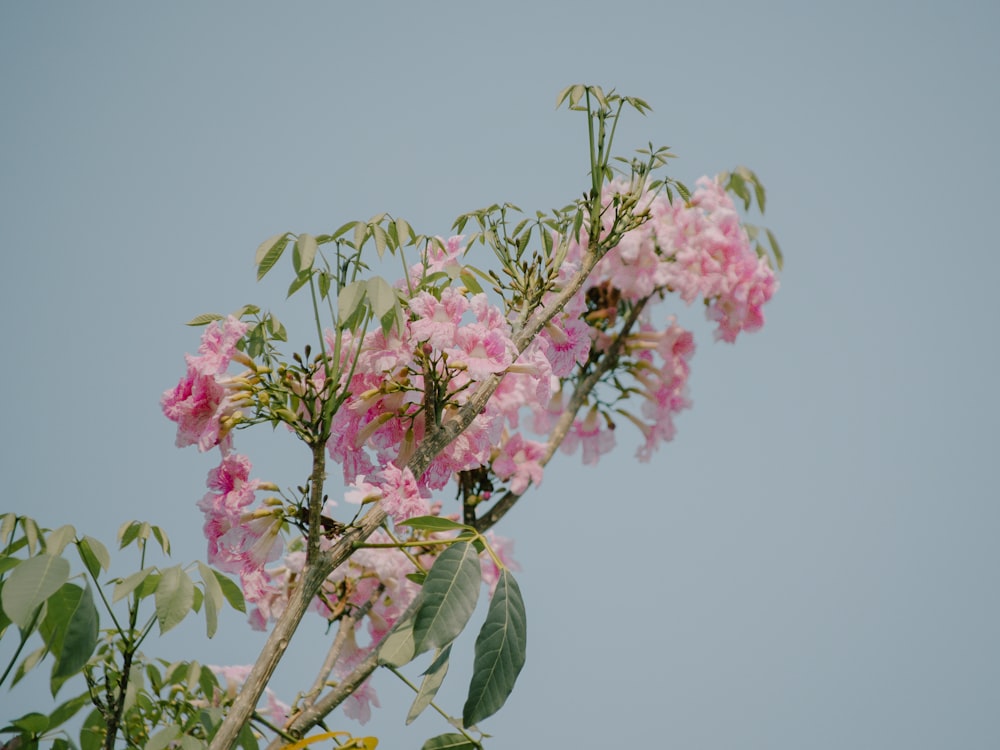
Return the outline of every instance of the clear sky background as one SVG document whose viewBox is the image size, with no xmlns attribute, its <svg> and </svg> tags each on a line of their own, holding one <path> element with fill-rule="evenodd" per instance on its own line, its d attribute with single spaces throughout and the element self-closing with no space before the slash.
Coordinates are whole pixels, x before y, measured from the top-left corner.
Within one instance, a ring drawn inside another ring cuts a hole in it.
<svg viewBox="0 0 1000 750">
<path fill-rule="evenodd" d="M 455 215 L 499 200 L 542 209 L 567 204 L 587 186 L 584 118 L 553 107 L 557 91 L 571 82 L 596 83 L 647 99 L 655 111 L 626 120 L 617 141 L 622 154 L 651 140 L 680 154 L 672 173 L 687 182 L 745 162 L 770 189 L 766 223 L 776 231 L 788 260 L 764 330 L 732 345 L 714 343 L 698 309 L 677 311 L 699 337 L 691 381 L 694 409 L 680 416 L 678 438 L 646 465 L 632 459 L 637 440 L 622 427 L 617 452 L 594 469 L 564 456 L 497 531 L 516 540 L 529 623 L 528 662 L 508 706 L 482 727 L 496 736 L 486 747 L 616 747 L 824 749 L 1000 748 L 1000 513 L 997 486 L 997 177 L 1000 166 L 1000 6 L 993 2 L 576 2 L 437 3 L 5 3 L 0 6 L 0 303 L 6 394 L 0 428 L 1 511 L 27 512 L 51 527 L 67 523 L 110 542 L 119 522 L 136 517 L 164 525 L 174 538 L 176 561 L 205 557 L 198 501 L 215 456 L 178 449 L 157 401 L 183 374 L 183 353 L 196 350 L 198 332 L 181 325 L 196 314 L 260 302 L 283 317 L 297 346 L 308 340 L 308 310 L 282 302 L 287 277 L 256 285 L 251 259 L 259 241 L 282 230 L 320 233 L 387 209 L 427 233 L 447 234 Z M 252 662 L 261 641 L 236 615 L 211 643 L 194 624 L 146 651 L 216 663 Z M 390 748 L 414 747 L 449 727 L 430 714 L 404 729 L 408 691 L 389 674 L 376 676 L 384 707 L 366 728 Z M 260 476 L 290 487 L 305 478 L 309 456 L 289 439 L 239 434 Z M 303 640 L 274 683 L 285 699 L 305 684 L 324 644 L 321 621 L 305 621 Z M 0 697 L 0 719 L 51 703 L 42 679 Z M 456 665 L 440 697 L 459 714 L 470 670 Z M 115 570 L 127 573 L 136 561 L 122 554 Z"/>
</svg>

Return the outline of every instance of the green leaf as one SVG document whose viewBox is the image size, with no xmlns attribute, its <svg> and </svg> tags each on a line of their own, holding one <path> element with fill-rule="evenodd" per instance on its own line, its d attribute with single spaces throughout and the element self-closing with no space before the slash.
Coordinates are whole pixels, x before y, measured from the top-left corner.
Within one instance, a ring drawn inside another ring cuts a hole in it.
<svg viewBox="0 0 1000 750">
<path fill-rule="evenodd" d="M 0 523 L 0 544 L 6 545 L 11 534 L 16 526 L 17 520 L 17 516 L 14 512 L 9 512 L 4 514 Z"/>
<path fill-rule="evenodd" d="M 396 625 L 394 629 L 388 634 L 379 646 L 378 663 L 387 666 L 400 667 L 412 661 L 415 656 L 415 643 L 413 633 L 414 618 L 410 617 Z"/>
<path fill-rule="evenodd" d="M 478 750 L 478 746 L 468 739 L 463 735 L 455 733 L 446 733 L 427 740 L 423 745 L 421 750 Z"/>
<path fill-rule="evenodd" d="M 151 737 L 145 746 L 145 750 L 162 750 L 167 747 L 179 737 L 182 729 L 176 725 L 171 725 L 162 729 Z"/>
<path fill-rule="evenodd" d="M 106 571 L 110 568 L 110 556 L 106 547 L 98 540 L 89 536 L 85 536 L 77 543 L 78 554 L 92 577 L 96 579 L 102 569 Z"/>
<path fill-rule="evenodd" d="M 12 725 L 33 735 L 38 735 L 44 732 L 49 726 L 49 718 L 43 714 L 36 712 L 32 712 L 10 722 Z"/>
<path fill-rule="evenodd" d="M 39 624 L 39 633 L 48 648 L 57 658 L 61 652 L 67 628 L 72 614 L 78 606 L 84 592 L 80 586 L 67 582 L 49 597 L 45 611 L 45 615 Z"/>
<path fill-rule="evenodd" d="M 257 275 L 257 279 L 261 280 L 266 274 L 277 262 L 280 258 L 286 247 L 288 242 L 288 233 L 286 232 L 271 237 L 259 245 L 256 251 L 254 264 L 258 267 Z"/>
<path fill-rule="evenodd" d="M 215 313 L 206 313 L 196 316 L 189 321 L 184 325 L 191 326 L 202 326 L 218 320 L 224 319 L 225 316 Z"/>
<path fill-rule="evenodd" d="M 99 709 L 95 708 L 87 717 L 84 722 L 80 732 L 80 740 L 81 750 L 100 750 L 102 747 L 107 728 L 106 723 L 101 714 Z"/>
<path fill-rule="evenodd" d="M 220 585 L 223 594 L 232 608 L 238 611 L 245 613 L 245 601 L 241 590 L 236 583 L 220 572 L 213 570 L 213 574 Z"/>
<path fill-rule="evenodd" d="M 299 273 L 290 285 L 286 295 L 286 299 L 290 297 L 307 283 L 310 279 L 312 275 L 310 271 L 306 271 Z"/>
<path fill-rule="evenodd" d="M 460 273 L 460 278 L 464 286 L 473 294 L 480 294 L 484 291 L 475 276 L 469 269 L 463 268 Z"/>
<path fill-rule="evenodd" d="M 320 271 L 317 275 L 318 286 L 321 299 L 327 299 L 331 285 L 331 275 L 324 271 Z"/>
<path fill-rule="evenodd" d="M 373 311 L 377 318 L 382 318 L 384 315 L 393 310 L 394 306 L 399 302 L 395 291 L 386 280 L 378 276 L 374 276 L 366 281 L 366 289 L 368 297 L 371 302 Z"/>
<path fill-rule="evenodd" d="M 349 230 L 355 227 L 358 222 L 352 220 L 352 221 L 347 222 L 337 229 L 330 237 L 331 241 L 339 239 L 342 236 Z"/>
<path fill-rule="evenodd" d="M 199 560 L 198 565 L 204 588 L 204 595 L 206 622 L 206 632 L 208 637 L 212 638 L 217 630 L 218 622 L 218 614 L 222 607 L 224 599 L 223 591 L 213 570 Z"/>
<path fill-rule="evenodd" d="M 773 254 L 774 254 L 778 270 L 783 270 L 783 254 L 775 236 L 770 230 L 765 230 L 769 240 Z"/>
<path fill-rule="evenodd" d="M 27 655 L 15 671 L 11 686 L 15 685 L 42 660 L 48 652 L 48 647 L 44 645 Z"/>
<path fill-rule="evenodd" d="M 312 269 L 318 247 L 316 239 L 312 234 L 304 233 L 299 235 L 296 245 L 298 263 L 296 269 L 297 272 L 302 273 Z"/>
<path fill-rule="evenodd" d="M 399 245 L 403 245 L 413 237 L 413 231 L 407 220 L 398 217 L 395 221 L 395 226 L 398 242 Z"/>
<path fill-rule="evenodd" d="M 25 516 L 22 520 L 22 526 L 29 549 L 29 552 L 34 556 L 38 543 L 38 539 L 40 535 L 40 531 L 36 522 L 31 518 Z"/>
<path fill-rule="evenodd" d="M 190 610 L 194 600 L 194 585 L 187 573 L 178 565 L 164 570 L 155 594 L 155 610 L 161 634 L 165 633 L 181 622 Z"/>
<path fill-rule="evenodd" d="M 238 746 L 242 747 L 245 750 L 258 750 L 259 746 L 254 734 L 253 729 L 249 722 L 243 726 L 236 740 Z"/>
<path fill-rule="evenodd" d="M 45 541 L 45 548 L 47 553 L 54 555 L 61 555 L 67 544 L 72 540 L 75 535 L 75 529 L 70 525 L 64 525 L 59 528 L 49 533 Z"/>
<path fill-rule="evenodd" d="M 89 703 L 90 699 L 89 693 L 84 693 L 65 702 L 56 708 L 49 717 L 49 728 L 53 728 L 57 727 L 77 714 L 81 708 Z"/>
<path fill-rule="evenodd" d="M 46 554 L 42 554 L 25 560 L 13 570 L 5 582 L 0 597 L 0 602 L 7 617 L 22 629 L 28 627 L 35 610 L 39 606 L 54 593 L 68 580 L 70 569 L 69 563 L 61 557 Z"/>
<path fill-rule="evenodd" d="M 123 523 L 120 528 L 118 534 L 120 549 L 124 549 L 129 544 L 138 537 L 143 529 L 144 524 L 137 521 L 132 521 Z"/>
<path fill-rule="evenodd" d="M 481 586 L 481 570 L 478 555 L 473 545 L 463 541 L 451 545 L 438 556 L 429 572 L 421 593 L 422 603 L 417 611 L 414 622 L 414 634 L 416 653 L 422 653 L 431 648 L 440 648 L 450 643 L 462 631 L 475 609 Z"/>
<path fill-rule="evenodd" d="M 492 715 L 502 707 L 510 693 L 525 661 L 526 637 L 526 621 L 524 605 L 517 583 L 508 570 L 502 570 L 486 618 L 475 645 L 474 669 L 467 700 L 463 709 L 463 724 L 470 726 Z"/>
<path fill-rule="evenodd" d="M 365 222 L 357 221 L 354 226 L 354 237 L 353 244 L 356 249 L 360 249 L 368 233 L 368 226 Z"/>
<path fill-rule="evenodd" d="M 445 517 L 428 515 L 424 516 L 413 517 L 399 523 L 398 525 L 408 526 L 416 530 L 443 531 L 462 529 L 468 529 L 469 527 Z"/>
<path fill-rule="evenodd" d="M 134 573 L 130 575 L 116 584 L 113 593 L 112 602 L 117 602 L 129 594 L 144 582 L 146 578 L 155 571 L 155 567 L 151 566 Z"/>
<path fill-rule="evenodd" d="M 425 673 L 420 687 L 406 718 L 407 725 L 413 722 L 433 700 L 448 671 L 451 646 L 450 645 L 443 649 L 439 649 L 432 664 Z"/>
<path fill-rule="evenodd" d="M 365 280 L 356 280 L 341 290 L 338 299 L 338 313 L 341 323 L 351 318 L 363 302 L 367 286 Z"/>
<path fill-rule="evenodd" d="M 96 648 L 98 639 L 99 617 L 89 586 L 84 590 L 69 620 L 62 646 L 61 652 L 53 669 L 52 678 L 54 683 L 58 678 L 67 678 L 81 671 Z M 59 687 L 54 685 L 53 696 Z"/>
<path fill-rule="evenodd" d="M 379 224 L 372 224 L 371 227 L 373 237 L 375 241 L 376 249 L 379 258 L 383 257 L 387 246 L 388 240 L 387 234 L 384 228 Z"/>
<path fill-rule="evenodd" d="M 164 554 L 169 555 L 170 553 L 170 542 L 166 533 L 158 526 L 152 526 L 151 528 L 153 535 L 156 539 Z"/>
</svg>

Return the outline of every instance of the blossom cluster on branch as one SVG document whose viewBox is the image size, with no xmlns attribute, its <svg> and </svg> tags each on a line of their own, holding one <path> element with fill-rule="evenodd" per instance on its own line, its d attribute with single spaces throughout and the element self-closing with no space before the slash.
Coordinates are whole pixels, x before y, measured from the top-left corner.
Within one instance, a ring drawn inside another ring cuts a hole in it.
<svg viewBox="0 0 1000 750">
<path fill-rule="evenodd" d="M 718 324 L 716 337 L 732 343 L 739 332 L 757 330 L 763 323 L 763 307 L 778 285 L 768 260 L 754 252 L 731 198 L 717 181 L 702 178 L 689 200 L 645 193 L 638 207 L 648 218 L 603 256 L 584 286 L 520 354 L 513 346 L 510 317 L 483 294 L 460 286 L 424 283 L 450 268 L 461 268 L 468 249 L 460 235 L 428 246 L 425 258 L 397 285 L 406 314 L 401 326 L 341 336 L 340 387 L 348 396 L 334 415 L 326 448 L 331 459 L 342 466 L 348 503 L 380 502 L 394 522 L 441 511 L 441 503 L 431 504 L 432 494 L 464 474 L 482 472 L 490 487 L 476 499 L 487 501 L 501 484 L 517 495 L 542 482 L 547 445 L 522 431 L 546 437 L 566 408 L 565 394 L 596 364 L 618 336 L 625 336 L 614 371 L 619 383 L 627 375 L 632 383 L 602 402 L 597 392 L 560 442 L 563 452 L 581 451 L 584 463 L 593 464 L 615 445 L 613 413 L 623 415 L 642 430 L 641 460 L 675 434 L 674 415 L 691 405 L 686 393 L 694 338 L 672 318 L 657 327 L 651 306 L 674 292 L 686 303 L 704 299 L 709 318 Z M 301 543 L 294 544 L 279 566 L 266 567 L 280 556 L 285 520 L 281 505 L 252 507 L 262 482 L 249 478 L 250 459 L 233 452 L 230 430 L 255 376 L 254 364 L 235 348 L 249 326 L 232 316 L 207 327 L 197 356 L 188 356 L 188 374 L 162 398 L 164 413 L 178 424 L 177 444 L 221 449 L 221 464 L 208 475 L 210 491 L 200 503 L 211 564 L 240 578 L 247 601 L 255 605 L 250 622 L 261 630 L 277 616 L 305 561 Z M 369 646 L 344 649 L 338 671 L 348 670 L 384 637 L 420 590 L 406 576 L 416 571 L 413 556 L 392 548 L 362 549 L 330 576 L 313 608 L 327 618 L 368 603 Z M 497 373 L 504 377 L 487 405 L 466 430 L 435 457 L 418 478 L 405 466 L 418 443 L 462 406 L 479 381 Z M 326 375 L 322 367 L 285 379 L 300 397 L 298 412 L 306 419 L 323 407 L 317 400 Z M 559 278 L 570 278 L 587 250 L 583 235 L 569 240 Z M 603 205 L 608 208 L 629 186 L 617 180 L 604 186 Z M 622 334 L 623 317 L 642 304 L 632 328 Z M 227 369 L 233 360 L 250 368 L 232 376 Z M 324 334 L 328 351 L 338 346 L 334 330 Z M 618 405 L 631 398 L 640 400 L 637 413 Z M 351 713 L 364 719 L 369 713 L 365 704 Z M 391 543 L 382 532 L 368 541 Z M 424 565 L 432 564 L 433 548 L 427 548 Z M 559 293 L 557 284 L 542 303 Z M 332 518 L 332 502 L 324 510 Z"/>
<path fill-rule="evenodd" d="M 533 488 L 549 485 L 545 467 L 561 451 L 594 465 L 615 447 L 618 424 L 634 424 L 641 437 L 636 457 L 645 462 L 676 433 L 676 415 L 691 406 L 688 392 L 695 337 L 679 324 L 670 303 L 703 304 L 718 341 L 729 342 L 764 325 L 763 307 L 775 294 L 782 255 L 773 234 L 744 222 L 737 206 L 765 208 L 765 192 L 756 175 L 745 167 L 697 182 L 694 190 L 660 172 L 674 155 L 651 144 L 630 159 L 612 156 L 611 147 L 622 110 L 649 111 L 644 100 L 577 84 L 559 93 L 558 104 L 586 114 L 591 185 L 565 208 L 527 215 L 508 203 L 459 215 L 450 238 L 416 234 L 407 221 L 384 213 L 317 236 L 284 232 L 261 243 L 255 258 L 258 280 L 271 271 L 289 247 L 294 275 L 287 296 L 307 290 L 316 327 L 311 343 L 286 356 L 287 332 L 274 313 L 249 305 L 229 315 L 200 314 L 189 325 L 206 325 L 197 353 L 187 356 L 184 376 L 160 398 L 164 415 L 176 424 L 176 444 L 218 454 L 199 502 L 209 564 L 159 566 L 146 562 L 153 541 L 169 556 L 169 539 L 160 527 L 132 520 L 118 530 L 119 547 L 136 546 L 141 570 L 101 581 L 111 559 L 103 544 L 66 526 L 50 531 L 15 513 L 0 517 L 0 637 L 16 623 L 21 643 L 0 679 L 17 681 L 48 654 L 54 655 L 52 691 L 82 671 L 88 688 L 47 715 L 32 711 L 3 729 L 27 747 L 46 739 L 58 748 L 73 746 L 59 727 L 89 702 L 79 743 L 85 748 L 129 746 L 259 750 L 258 739 L 271 734 L 270 749 L 303 747 L 331 739 L 340 746 L 375 748 L 378 739 L 329 730 L 324 722 L 335 708 L 364 724 L 380 701 L 370 678 L 379 667 L 396 675 L 416 693 L 406 723 L 431 706 L 448 721 L 449 731 L 425 741 L 422 750 L 482 750 L 485 734 L 477 727 L 504 705 L 526 660 L 527 610 L 515 578 L 512 541 L 496 535 L 493 527 Z M 268 635 L 252 665 L 232 667 L 148 659 L 139 650 L 156 625 L 162 635 L 197 610 L 204 613 L 207 637 L 215 635 L 226 602 Z M 238 431 L 258 425 L 282 428 L 309 448 L 310 469 L 295 487 L 256 478 L 250 457 L 236 451 Z M 314 677 L 286 704 L 268 686 L 307 612 L 325 621 L 330 643 Z M 472 676 L 462 713 L 453 716 L 434 701 L 458 638 L 476 613 L 481 589 L 490 595 L 474 647 Z M 63 551 L 74 548 L 113 623 L 99 644 L 98 608 L 89 585 L 77 586 Z M 371 272 L 371 253 L 400 260 L 402 276 L 393 282 Z M 425 654 L 433 654 L 417 687 L 399 670 Z M 21 649 L 35 632 L 44 644 L 13 669 Z M 336 464 L 346 489 L 329 497 L 329 465 Z"/>
<path fill-rule="evenodd" d="M 756 239 L 757 229 L 743 223 L 732 197 L 764 206 L 764 193 L 755 174 L 745 169 L 698 181 L 693 193 L 677 180 L 651 178 L 672 154 L 651 147 L 631 162 L 631 172 L 612 179 L 608 148 L 623 105 L 645 111 L 642 100 L 606 95 L 597 87 L 570 87 L 559 99 L 589 114 L 592 188 L 580 201 L 547 218 L 512 220 L 516 206 L 494 206 L 459 217 L 450 239 L 415 235 L 407 222 L 383 214 L 367 222 L 349 222 L 331 235 L 276 235 L 258 249 L 259 277 L 268 271 L 294 239 L 292 294 L 308 284 L 317 321 L 318 354 L 308 348 L 286 361 L 276 345 L 286 337 L 278 320 L 252 306 L 228 317 L 203 315 L 196 322 L 210 322 L 197 355 L 187 357 L 187 375 L 162 398 L 163 413 L 178 424 L 177 444 L 220 449 L 221 464 L 209 474 L 209 493 L 200 501 L 211 564 L 239 577 L 255 628 L 280 623 L 294 594 L 324 554 L 340 561 L 306 592 L 312 610 L 341 628 L 320 680 L 355 685 L 347 711 L 364 720 L 377 697 L 366 679 L 381 643 L 415 617 L 425 579 L 448 544 L 476 540 L 482 575 L 492 590 L 512 566 L 509 540 L 483 535 L 530 487 L 543 485 L 545 467 L 556 451 L 580 454 L 587 465 L 614 449 L 616 424 L 624 418 L 643 435 L 637 457 L 644 461 L 675 434 L 675 416 L 689 407 L 688 384 L 695 339 L 670 316 L 656 313 L 665 301 L 703 302 L 717 339 L 727 342 L 764 325 L 763 307 L 778 289 L 771 260 Z M 250 477 L 250 459 L 234 452 L 233 430 L 264 422 L 286 425 L 313 450 L 313 473 L 294 493 Z M 393 283 L 371 276 L 360 255 L 367 241 L 402 257 L 404 276 Z M 347 488 L 342 501 L 358 510 L 350 521 L 323 491 L 326 460 L 339 464 Z M 370 529 L 345 552 L 342 540 L 374 506 L 393 524 Z M 287 726 L 314 714 L 315 690 L 296 701 Z M 455 513 L 434 497 L 454 481 L 460 503 Z M 476 248 L 491 249 L 498 267 L 483 269 Z M 321 327 L 318 304 L 329 301 L 331 325 Z M 448 518 L 455 528 L 426 525 L 426 517 Z M 406 264 L 406 247 L 419 254 L 417 262 Z M 772 253 L 780 266 L 781 255 L 771 233 Z M 257 504 L 257 492 L 279 492 Z"/>
</svg>

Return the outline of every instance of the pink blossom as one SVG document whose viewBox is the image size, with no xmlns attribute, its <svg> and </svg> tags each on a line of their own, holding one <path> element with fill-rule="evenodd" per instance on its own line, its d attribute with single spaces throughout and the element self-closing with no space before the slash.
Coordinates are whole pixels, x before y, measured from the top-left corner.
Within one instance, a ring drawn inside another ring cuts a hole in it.
<svg viewBox="0 0 1000 750">
<path fill-rule="evenodd" d="M 222 376 L 236 352 L 235 345 L 247 329 L 247 325 L 231 316 L 218 324 L 208 326 L 203 334 L 198 356 L 186 355 L 187 373 L 174 388 L 164 392 L 161 398 L 161 407 L 165 416 L 178 424 L 176 442 L 177 447 L 195 444 L 204 452 L 219 444 L 227 436 L 222 421 L 236 412 L 235 394 L 227 387 L 229 379 Z"/>
<path fill-rule="evenodd" d="M 354 690 L 344 702 L 343 707 L 345 716 L 364 725 L 371 719 L 371 706 L 380 707 L 378 696 L 369 678 Z"/>
<path fill-rule="evenodd" d="M 217 375 L 225 372 L 237 352 L 236 345 L 246 332 L 248 328 L 247 324 L 230 315 L 226 318 L 215 323 L 208 325 L 203 333 L 199 350 L 199 356 L 194 358 L 197 369 L 207 375 Z"/>
<path fill-rule="evenodd" d="M 420 292 L 409 301 L 409 307 L 418 318 L 410 323 L 414 339 L 418 341 L 426 341 L 438 349 L 444 349 L 451 346 L 462 317 L 469 308 L 469 302 L 466 297 L 449 286 L 441 291 L 440 300 L 427 292 Z"/>
<path fill-rule="evenodd" d="M 555 318 L 542 330 L 541 337 L 549 343 L 546 354 L 552 366 L 552 373 L 559 377 L 565 377 L 571 374 L 576 364 L 586 364 L 591 348 L 590 328 L 582 319 L 565 317 L 561 319 Z"/>
<path fill-rule="evenodd" d="M 194 444 L 204 453 L 219 444 L 225 435 L 221 421 L 236 411 L 233 395 L 215 376 L 203 373 L 192 364 L 196 358 L 188 357 L 188 372 L 173 389 L 164 392 L 161 398 L 161 405 L 164 415 L 178 425 L 175 443 L 178 448 Z"/>
<path fill-rule="evenodd" d="M 383 493 L 382 506 L 396 524 L 409 518 L 427 514 L 429 507 L 427 500 L 421 494 L 417 482 L 409 468 L 399 469 L 395 464 L 389 463 L 380 473 L 379 487 Z"/>
<path fill-rule="evenodd" d="M 413 265 L 409 272 L 411 283 L 418 284 L 425 275 L 442 272 L 453 273 L 461 269 L 460 257 L 464 254 L 466 247 L 462 244 L 464 237 L 461 235 L 457 235 L 444 240 L 437 238 L 442 243 L 428 242 L 424 253 L 423 262 Z"/>
<path fill-rule="evenodd" d="M 285 726 L 290 717 L 291 709 L 289 705 L 278 699 L 276 694 L 270 688 L 266 688 L 266 707 L 265 711 L 271 722 L 280 727 Z"/>
<path fill-rule="evenodd" d="M 231 547 L 223 540 L 232 529 L 238 526 L 245 508 L 253 503 L 260 480 L 249 480 L 251 464 L 247 457 L 236 453 L 224 454 L 219 466 L 209 472 L 207 484 L 213 492 L 207 493 L 198 504 L 205 516 L 204 532 L 208 542 L 208 562 L 226 572 L 238 573 L 242 566 L 242 555 L 238 550 Z"/>
<path fill-rule="evenodd" d="M 217 676 L 223 684 L 223 691 L 226 696 L 231 699 L 235 697 L 238 691 L 249 675 L 253 665 L 235 665 L 229 666 L 207 665 L 210 670 Z"/>
<path fill-rule="evenodd" d="M 564 413 L 566 406 L 561 384 L 558 379 L 553 377 L 552 395 L 543 408 L 540 402 L 531 405 L 532 411 L 532 428 L 534 432 L 544 435 L 549 433 L 560 416 Z"/>
<path fill-rule="evenodd" d="M 346 502 L 360 505 L 370 501 L 376 500 L 382 497 L 382 490 L 375 484 L 364 481 L 366 476 L 365 474 L 356 475 L 355 480 L 348 485 L 352 490 L 345 492 L 344 498 Z"/>
<path fill-rule="evenodd" d="M 412 361 L 415 339 L 411 332 L 409 327 L 405 327 L 402 336 L 394 327 L 387 335 L 379 328 L 365 336 L 363 345 L 358 358 L 358 366 L 362 373 L 382 373 L 395 371 Z"/>
<path fill-rule="evenodd" d="M 455 332 L 454 346 L 448 349 L 450 365 L 464 364 L 470 377 L 476 380 L 484 379 L 490 375 L 502 372 L 512 364 L 513 344 L 506 332 L 498 328 L 488 328 L 476 322 L 462 327 Z"/>
<path fill-rule="evenodd" d="M 500 330 L 509 337 L 510 333 L 510 326 L 500 309 L 489 303 L 487 295 L 483 293 L 473 295 L 470 304 L 471 308 L 476 318 L 476 322 L 487 328 Z"/>
<path fill-rule="evenodd" d="M 609 452 L 613 449 L 615 442 L 614 432 L 608 427 L 602 424 L 601 415 L 595 406 L 583 420 L 575 420 L 562 445 L 562 450 L 570 454 L 574 452 L 578 446 L 582 446 L 583 462 L 588 465 L 596 464 L 600 456 Z"/>
<path fill-rule="evenodd" d="M 688 304 L 700 297 L 709 301 L 708 317 L 718 323 L 716 338 L 732 343 L 740 331 L 755 331 L 763 325 L 762 307 L 773 295 L 777 288 L 777 281 L 769 264 L 754 252 L 730 197 L 716 181 L 701 178 L 689 206 L 676 206 L 661 215 L 655 223 L 658 241 L 672 253 L 673 261 L 669 266 L 668 283 Z"/>
<path fill-rule="evenodd" d="M 345 502 L 358 504 L 374 500 L 381 500 L 383 509 L 390 515 L 395 523 L 399 523 L 409 518 L 420 515 L 426 515 L 429 510 L 427 500 L 422 495 L 416 480 L 409 468 L 399 469 L 394 463 L 389 463 L 385 468 L 375 474 L 372 482 L 366 481 L 366 475 L 358 475 L 353 483 L 349 485 L 352 489 L 345 493 Z"/>
<path fill-rule="evenodd" d="M 540 485 L 543 477 L 543 469 L 541 462 L 544 457 L 546 446 L 538 442 L 524 439 L 520 433 L 515 433 L 506 440 L 498 456 L 493 460 L 492 469 L 501 480 L 510 481 L 509 488 L 514 494 L 522 494 L 527 490 L 529 483 Z"/>
<path fill-rule="evenodd" d="M 525 407 L 533 409 L 549 402 L 554 384 L 558 384 L 558 379 L 553 377 L 552 366 L 546 353 L 551 344 L 543 337 L 539 336 L 532 341 L 508 370 L 494 394 L 487 405 L 487 411 L 499 413 L 514 430 L 519 426 L 520 410 Z"/>
</svg>

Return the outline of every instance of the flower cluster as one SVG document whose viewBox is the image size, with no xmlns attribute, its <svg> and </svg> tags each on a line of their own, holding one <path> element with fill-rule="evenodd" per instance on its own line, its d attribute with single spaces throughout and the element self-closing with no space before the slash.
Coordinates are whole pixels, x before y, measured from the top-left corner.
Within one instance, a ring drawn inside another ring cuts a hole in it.
<svg viewBox="0 0 1000 750">
<path fill-rule="evenodd" d="M 763 324 L 762 308 L 778 287 L 769 263 L 754 252 L 731 199 L 718 182 L 702 178 L 690 200 L 672 200 L 660 193 L 644 193 L 635 210 L 641 220 L 604 254 L 583 286 L 520 352 L 514 344 L 513 317 L 487 298 L 449 280 L 461 278 L 466 247 L 461 236 L 428 245 L 423 258 L 396 287 L 404 315 L 394 326 L 324 333 L 324 350 L 339 352 L 338 370 L 287 371 L 280 383 L 294 395 L 298 418 L 306 420 L 324 412 L 321 394 L 331 374 L 345 399 L 330 417 L 325 450 L 342 469 L 348 504 L 379 502 L 406 543 L 435 537 L 399 525 L 408 519 L 441 512 L 431 497 L 458 476 L 481 475 L 475 502 L 490 498 L 493 478 L 517 496 L 542 483 L 545 465 L 557 447 L 570 454 L 580 449 L 584 464 L 593 464 L 615 447 L 615 414 L 637 425 L 644 439 L 637 455 L 647 461 L 659 445 L 674 438 L 676 414 L 691 405 L 686 391 L 695 341 L 672 317 L 657 325 L 651 308 L 674 292 L 687 304 L 703 299 L 719 340 L 730 342 Z M 291 524 L 286 504 L 274 497 L 255 508 L 255 492 L 276 487 L 250 478 L 250 460 L 233 452 L 230 434 L 263 371 L 238 349 L 249 327 L 232 316 L 207 327 L 197 356 L 187 356 L 187 375 L 161 399 L 165 416 L 177 423 L 177 446 L 196 444 L 201 452 L 219 446 L 222 462 L 208 477 L 209 491 L 200 502 L 211 564 L 240 578 L 255 628 L 263 628 L 281 614 L 303 570 L 305 555 L 301 537 L 283 546 L 282 531 Z M 342 680 L 390 630 L 420 589 L 406 576 L 431 565 L 440 547 L 432 544 L 411 553 L 392 548 L 398 538 L 380 530 L 368 541 L 385 546 L 359 549 L 327 579 L 312 608 L 330 621 L 355 616 L 354 629 L 368 628 L 363 646 L 351 632 L 332 674 Z M 467 428 L 416 477 L 408 464 L 418 447 L 453 418 L 482 383 L 497 385 L 493 395 Z M 541 300 L 542 309 L 551 305 L 591 251 L 583 241 L 581 237 L 552 239 L 565 249 L 565 259 Z M 508 541 L 490 537 L 496 557 L 482 556 L 482 576 L 492 590 L 500 574 L 494 559 L 513 567 Z M 365 721 L 378 697 L 367 683 L 345 704 L 349 714 Z M 616 181 L 604 188 L 604 233 L 612 232 L 618 198 L 630 185 Z M 570 395 L 588 379 L 598 378 L 569 413 Z M 234 360 L 252 369 L 234 377 L 227 372 Z M 256 408 L 266 412 L 269 401 L 258 397 Z M 334 533 L 319 540 L 324 547 L 333 544 Z M 522 428 L 543 438 L 531 440 Z M 332 501 L 323 512 L 333 516 Z"/>
</svg>

